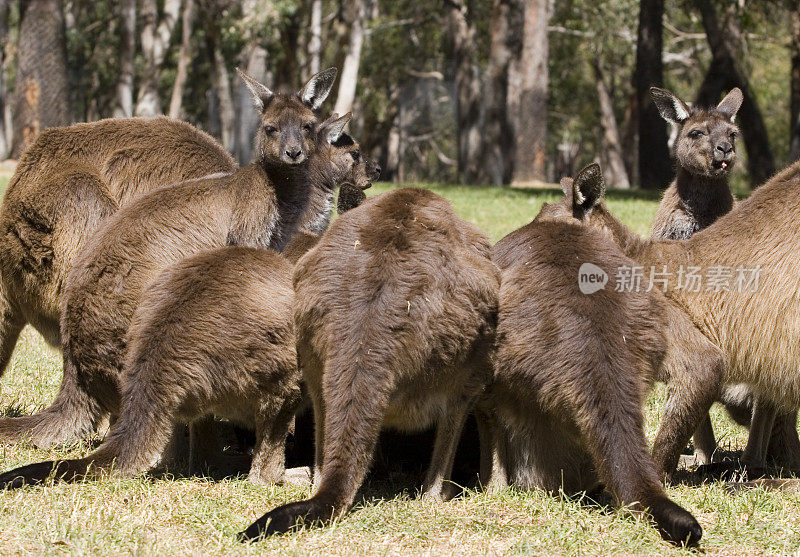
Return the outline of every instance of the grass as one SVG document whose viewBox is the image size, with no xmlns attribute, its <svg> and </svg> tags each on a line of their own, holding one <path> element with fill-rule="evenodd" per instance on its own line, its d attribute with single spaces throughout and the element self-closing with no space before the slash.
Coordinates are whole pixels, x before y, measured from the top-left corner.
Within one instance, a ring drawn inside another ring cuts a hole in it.
<svg viewBox="0 0 800 557">
<path fill-rule="evenodd" d="M 71 554 L 244 555 L 461 554 L 677 554 L 683 552 L 662 542 L 653 527 L 621 511 L 589 505 L 579 500 L 511 489 L 495 494 L 468 491 L 450 503 L 438 504 L 418 500 L 408 478 L 392 483 L 368 482 L 354 510 L 333 525 L 270 539 L 258 544 L 240 545 L 232 536 L 271 507 L 308 496 L 308 489 L 288 486 L 258 487 L 239 477 L 218 481 L 202 478 L 170 478 L 147 476 L 133 479 L 109 479 L 73 485 L 56 484 L 0 493 L 0 554 Z M 795 525 L 800 512 L 800 496 L 757 489 L 737 496 L 727 495 L 719 482 L 699 486 L 675 485 L 667 487 L 671 497 L 694 513 L 704 528 L 702 551 L 712 554 L 794 554 L 800 546 L 800 530 Z M 60 378 L 60 356 L 31 329 L 24 330 L 9 368 L 0 382 L 0 412 L 35 412 L 54 397 Z M 451 200 L 460 215 L 481 227 L 495 240 L 528 221 L 537 213 L 542 203 L 558 200 L 560 192 L 437 185 L 429 187 Z M 640 233 L 647 233 L 658 200 L 652 195 L 611 192 L 610 208 Z M 0 448 L 0 470 L 36 461 L 86 454 L 88 444 L 40 451 L 26 444 Z M 717 407 L 712 414 L 718 437 L 726 449 L 742 449 L 746 438 L 744 430 L 732 424 Z M 665 395 L 664 388 L 655 388 L 646 406 L 648 434 L 654 436 Z M 391 185 L 377 184 L 370 195 L 391 189 Z"/>
</svg>

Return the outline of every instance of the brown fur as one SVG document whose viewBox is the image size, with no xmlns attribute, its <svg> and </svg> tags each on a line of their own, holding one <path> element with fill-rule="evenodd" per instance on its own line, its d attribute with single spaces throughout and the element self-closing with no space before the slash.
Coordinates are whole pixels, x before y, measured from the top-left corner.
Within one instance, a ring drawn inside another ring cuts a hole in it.
<svg viewBox="0 0 800 557">
<path fill-rule="evenodd" d="M 126 348 L 126 332 L 145 287 L 165 268 L 201 251 L 227 245 L 282 249 L 301 222 L 310 195 L 315 191 L 309 180 L 309 154 L 313 156 L 318 136 L 328 140 L 324 131 L 315 134 L 316 117 L 311 109 L 317 98 L 308 105 L 301 102 L 309 88 L 325 97 L 333 82 L 329 71 L 317 75 L 296 95 L 268 95 L 261 91 L 262 125 L 256 135 L 257 161 L 228 175 L 188 181 L 144 195 L 115 213 L 91 240 L 75 262 L 65 288 L 61 327 L 64 355 L 64 374 L 60 390 L 53 405 L 35 416 L 0 419 L 0 440 L 13 442 L 28 435 L 36 444 L 45 446 L 82 436 L 94 430 L 105 415 L 119 413 L 120 373 Z M 312 160 L 310 165 L 325 164 L 324 160 Z"/>
<path fill-rule="evenodd" d="M 285 258 L 294 264 L 306 253 L 318 243 L 321 235 L 303 230 L 299 230 L 292 238 L 287 246 L 281 254 Z M 341 214 L 360 205 L 367 198 L 363 190 L 368 188 L 359 187 L 349 183 L 345 183 L 340 187 L 337 204 L 337 212 Z M 372 174 L 376 180 L 380 172 L 380 167 L 369 158 L 364 158 L 367 169 L 372 168 Z M 330 212 L 327 220 L 330 221 Z"/>
<path fill-rule="evenodd" d="M 679 127 L 674 151 L 678 168 L 676 180 L 667 188 L 659 206 L 653 225 L 651 239 L 685 239 L 709 225 L 731 210 L 735 202 L 728 183 L 729 174 L 736 161 L 735 140 L 738 130 L 732 122 L 742 101 L 742 92 L 735 87 L 714 109 L 704 110 L 695 108 L 689 109 L 683 101 L 664 89 L 652 88 L 651 93 L 664 118 Z M 771 456 L 776 457 L 781 464 L 791 467 L 800 466 L 800 443 L 795 426 L 796 415 L 780 415 L 772 440 Z M 720 399 L 733 419 L 742 425 L 749 426 L 753 403 L 753 394 L 744 384 L 723 386 L 720 392 Z M 697 461 L 701 464 L 710 463 L 717 446 L 710 418 L 707 415 L 694 435 Z M 680 108 L 685 118 L 676 118 L 676 106 Z M 769 402 L 761 400 L 758 405 L 764 406 Z M 724 169 L 720 164 L 723 160 L 726 164 Z"/>
<path fill-rule="evenodd" d="M 533 222 L 501 239 L 492 249 L 492 259 L 502 270 L 495 364 L 495 379 L 481 403 L 483 423 L 490 422 L 498 445 L 490 486 L 502 485 L 508 480 L 522 488 L 538 487 L 552 492 L 561 488 L 570 493 L 597 490 L 601 481 L 620 503 L 637 510 L 649 510 L 665 538 L 678 542 L 697 542 L 703 533 L 692 515 L 668 499 L 648 453 L 642 409 L 646 393 L 659 374 L 668 344 L 664 333 L 668 302 L 657 292 L 619 292 L 607 287 L 589 295 L 579 291 L 579 269 L 583 263 L 592 263 L 607 271 L 634 263 L 612 241 L 598 236 L 572 217 L 571 195 L 558 207 L 545 207 Z M 589 166 L 575 180 L 601 180 L 598 165 Z M 570 189 L 573 181 L 566 179 L 563 184 Z"/>
<path fill-rule="evenodd" d="M 285 437 L 300 400 L 292 310 L 293 291 L 291 285 L 292 263 L 271 250 L 239 247 L 223 247 L 186 258 L 164 271 L 145 291 L 128 330 L 128 350 L 121 376 L 121 408 L 119 418 L 113 423 L 105 442 L 92 454 L 80 460 L 40 463 L 18 468 L 0 476 L 0 486 L 13 487 L 45 481 L 51 475 L 71 481 L 107 470 L 113 465 L 116 473 L 128 476 L 147 470 L 163 454 L 176 421 L 192 422 L 210 413 L 256 431 L 256 443 L 249 479 L 261 483 L 277 482 L 283 474 Z M 351 203 L 339 202 L 340 213 L 353 207 L 353 199 L 363 200 L 364 177 L 377 179 L 378 167 L 369 157 L 352 157 L 359 144 L 349 139 L 331 147 L 330 162 L 340 169 L 336 172 Z M 310 246 L 309 233 L 300 233 L 302 241 L 289 243 L 295 251 Z M 216 438 L 205 434 L 206 451 L 213 455 Z"/>
<path fill-rule="evenodd" d="M 64 284 L 75 258 L 103 220 L 137 197 L 158 187 L 219 172 L 232 172 L 237 168 L 233 158 L 209 136 L 184 122 L 162 118 L 145 119 L 131 118 L 106 120 L 44 130 L 22 156 L 0 207 L 0 373 L 6 367 L 20 331 L 27 322 L 34 326 L 51 345 L 60 347 L 59 314 Z"/>
<path fill-rule="evenodd" d="M 742 101 L 742 92 L 736 87 L 715 108 L 707 110 L 688 107 L 682 100 L 668 91 L 651 87 L 651 94 L 663 117 L 679 127 L 674 149 L 677 166 L 677 176 L 664 193 L 654 221 L 651 236 L 656 239 L 684 239 L 712 223 L 719 217 L 731 210 L 735 201 L 730 189 L 728 179 L 736 160 L 735 139 L 739 129 L 732 123 Z"/>
<path fill-rule="evenodd" d="M 381 427 L 417 430 L 437 422 L 438 428 L 433 455 L 424 488 L 428 497 L 442 498 L 458 438 L 471 403 L 490 377 L 488 350 L 493 338 L 499 280 L 498 269 L 489 261 L 489 240 L 477 228 L 457 218 L 448 202 L 427 190 L 402 189 L 375 196 L 337 220 L 318 245 L 299 261 L 294 272 L 296 326 L 298 338 L 298 359 L 314 408 L 316 429 L 315 494 L 310 500 L 289 504 L 270 511 L 240 535 L 247 539 L 292 529 L 298 521 L 326 520 L 348 510 L 368 470 Z"/>
<path fill-rule="evenodd" d="M 300 397 L 291 312 L 291 264 L 272 250 L 226 246 L 185 259 L 168 269 L 148 288 L 134 316 L 129 333 L 129 349 L 121 379 L 121 402 L 119 414 L 102 445 L 87 457 L 73 461 L 44 462 L 21 467 L 0 476 L 0 484 L 8 488 L 44 482 L 52 474 L 60 480 L 73 481 L 113 469 L 116 474 L 129 477 L 155 466 L 169 441 L 175 422 L 191 422 L 209 413 L 248 428 L 256 427 L 256 442 L 250 476 L 256 482 L 274 482 L 282 477 L 284 440 Z"/>
<path fill-rule="evenodd" d="M 600 199 L 585 220 L 592 226 L 611 236 L 626 253 L 646 268 L 666 266 L 675 278 L 680 266 L 698 266 L 705 270 L 718 266 L 761 268 L 759 288 L 756 292 L 701 290 L 697 292 L 673 288 L 666 293 L 679 307 L 683 308 L 702 333 L 723 351 L 726 364 L 723 379 L 724 383 L 745 383 L 752 387 L 756 395 L 776 407 L 788 412 L 800 407 L 800 325 L 800 285 L 796 278 L 800 273 L 800 232 L 796 226 L 800 211 L 791 200 L 800 184 L 796 168 L 781 173 L 756 190 L 750 198 L 737 204 L 733 210 L 710 226 L 684 241 L 643 240 L 628 229 L 610 213 Z M 680 448 L 674 445 L 670 448 L 654 449 L 654 457 L 663 471 L 670 471 L 677 461 Z M 764 460 L 765 442 L 752 434 L 746 453 L 757 463 Z M 753 417 L 755 432 L 765 432 L 765 425 L 775 415 L 768 413 Z M 664 423 L 659 434 L 679 440 L 672 425 Z"/>
</svg>

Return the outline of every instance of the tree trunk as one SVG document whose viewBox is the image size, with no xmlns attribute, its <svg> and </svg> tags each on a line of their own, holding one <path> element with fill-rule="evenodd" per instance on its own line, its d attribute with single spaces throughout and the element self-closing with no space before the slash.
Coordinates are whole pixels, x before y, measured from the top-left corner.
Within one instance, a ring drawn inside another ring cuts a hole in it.
<svg viewBox="0 0 800 557">
<path fill-rule="evenodd" d="M 18 48 L 18 66 L 14 96 L 14 120 L 13 155 L 17 158 L 43 128 L 67 124 L 70 120 L 69 88 L 67 71 L 64 15 L 60 0 L 31 0 L 22 4 Z"/>
<path fill-rule="evenodd" d="M 520 103 L 522 84 L 520 67 L 521 61 L 522 39 L 522 31 L 523 23 L 520 18 L 515 28 L 518 28 L 518 40 L 509 44 L 514 48 L 509 63 L 507 78 L 506 113 L 507 120 L 511 127 L 512 131 L 512 145 L 509 152 L 509 163 L 513 178 L 514 159 L 516 144 L 513 139 L 516 135 L 516 127 L 518 123 L 516 117 L 520 111 Z"/>
<path fill-rule="evenodd" d="M 667 140 L 667 126 L 650 97 L 649 89 L 653 86 L 663 87 L 663 75 L 662 56 L 663 42 L 662 23 L 664 12 L 664 0 L 641 0 L 640 5 L 634 84 L 637 96 L 637 109 L 639 144 L 639 171 L 640 187 L 647 189 L 663 188 L 671 181 L 672 169 Z"/>
<path fill-rule="evenodd" d="M 229 75 L 224 57 L 217 43 L 214 49 L 214 82 L 219 101 L 221 128 L 221 138 L 223 146 L 230 152 L 234 149 L 235 143 L 235 115 Z"/>
<path fill-rule="evenodd" d="M 406 181 L 406 152 L 408 145 L 407 131 L 406 127 L 407 113 L 406 103 L 402 96 L 399 100 L 398 115 L 398 133 L 397 158 L 397 171 L 395 181 L 402 183 Z"/>
<path fill-rule="evenodd" d="M 630 185 L 639 184 L 638 147 L 639 143 L 638 138 L 638 124 L 637 95 L 635 89 L 629 97 L 622 125 L 621 144 L 627 147 L 623 151 L 623 158 Z"/>
<path fill-rule="evenodd" d="M 600 114 L 600 118 L 603 130 L 602 145 L 602 150 L 604 161 L 604 173 L 606 181 L 613 187 L 627 189 L 631 187 L 622 155 L 622 145 L 613 106 L 613 102 L 608 90 L 599 59 L 593 61 Z"/>
<path fill-rule="evenodd" d="M 397 181 L 400 164 L 401 133 L 400 124 L 400 111 L 398 110 L 394 115 L 386 144 L 386 156 L 381 179 L 387 181 Z"/>
<path fill-rule="evenodd" d="M 227 151 L 233 151 L 235 147 L 235 113 L 229 75 L 224 57 L 220 48 L 219 32 L 216 25 L 216 21 L 211 17 L 205 17 L 208 55 L 211 62 L 211 68 L 212 74 L 211 79 L 217 99 L 218 117 L 219 117 L 221 142 Z"/>
<path fill-rule="evenodd" d="M 172 32 L 180 13 L 181 0 L 165 0 L 162 20 L 158 22 L 157 0 L 141 0 L 142 29 L 141 34 L 141 48 L 145 63 L 135 111 L 137 116 L 154 116 L 162 113 L 161 101 L 158 92 L 158 86 L 162 65 L 170 43 Z"/>
<path fill-rule="evenodd" d="M 275 35 L 279 42 L 279 48 L 283 51 L 283 56 L 279 58 L 275 67 L 275 85 L 274 90 L 287 94 L 293 93 L 299 84 L 300 79 L 299 70 L 300 65 L 299 60 L 301 56 L 300 45 L 301 29 L 304 21 L 299 11 L 296 11 L 287 18 L 284 18 L 283 25 L 277 29 Z"/>
<path fill-rule="evenodd" d="M 747 164 L 753 188 L 764 182 L 775 173 L 774 161 L 769 145 L 768 135 L 761 112 L 753 96 L 745 74 L 736 63 L 737 53 L 742 43 L 741 31 L 732 12 L 728 12 L 724 27 L 720 25 L 712 0 L 695 0 L 701 15 L 708 42 L 712 52 L 712 60 L 695 102 L 700 106 L 713 106 L 717 104 L 723 92 L 737 86 L 742 90 L 744 97 L 741 109 L 737 115 L 747 153 Z"/>
<path fill-rule="evenodd" d="M 7 136 L 6 132 L 7 126 L 6 118 L 7 94 L 7 85 L 5 77 L 6 49 L 6 42 L 8 38 L 8 26 L 9 4 L 8 0 L 0 0 L 0 160 L 4 160 L 8 157 L 11 138 Z"/>
<path fill-rule="evenodd" d="M 178 63 L 176 76 L 172 91 L 169 109 L 169 116 L 172 118 L 182 118 L 182 103 L 185 86 L 188 76 L 188 67 L 191 60 L 192 42 L 192 30 L 195 12 L 195 0 L 185 0 L 182 18 L 182 38 L 178 56 Z"/>
<path fill-rule="evenodd" d="M 512 32 L 514 24 L 522 14 L 520 0 L 494 0 L 490 30 L 490 49 L 485 81 L 482 115 L 483 129 L 483 172 L 490 183 L 498 185 L 510 182 L 513 170 L 514 142 L 514 130 L 508 117 L 509 68 L 513 53 L 519 50 L 514 43 L 521 41 L 521 33 Z"/>
<path fill-rule="evenodd" d="M 339 80 L 339 86 L 334 111 L 340 115 L 351 111 L 355 97 L 361 55 L 364 39 L 364 29 L 367 9 L 366 0 L 354 0 L 347 3 L 348 7 L 346 11 L 349 22 L 349 31 L 348 46 Z"/>
<path fill-rule="evenodd" d="M 449 77 L 455 84 L 455 102 L 458 143 L 458 178 L 460 182 L 474 183 L 480 180 L 480 168 L 481 132 L 480 127 L 480 100 L 481 96 L 479 75 L 475 57 L 475 28 L 468 22 L 466 5 L 456 0 L 445 0 L 446 41 L 448 56 L 452 64 Z"/>
<path fill-rule="evenodd" d="M 314 75 L 320 71 L 322 47 L 322 0 L 311 0 L 309 55 L 309 71 L 310 75 Z"/>
<path fill-rule="evenodd" d="M 257 128 L 260 122 L 260 114 L 254 106 L 251 94 L 242 80 L 238 79 L 235 86 L 236 102 L 235 145 L 234 154 L 240 165 L 248 164 L 251 160 L 253 148 L 253 140 Z M 245 51 L 245 55 L 242 63 L 247 73 L 262 83 L 271 83 L 272 79 L 268 74 L 266 50 L 258 44 L 252 43 Z"/>
<path fill-rule="evenodd" d="M 133 115 L 133 99 L 134 65 L 136 44 L 135 39 L 136 17 L 136 0 L 124 0 L 120 5 L 119 31 L 120 35 L 119 58 L 119 71 L 116 88 L 116 107 L 114 113 L 114 117 L 129 117 Z"/>
<path fill-rule="evenodd" d="M 790 156 L 792 161 L 796 160 L 800 160 L 800 8 L 796 5 L 790 14 L 791 24 L 791 105 L 790 111 L 791 121 L 791 147 Z"/>
<path fill-rule="evenodd" d="M 548 65 L 548 51 L 547 26 L 549 17 L 548 10 L 548 0 L 526 0 L 525 5 L 522 50 L 517 68 L 520 73 L 520 96 L 518 113 L 508 115 L 516 121 L 513 183 L 520 184 L 546 180 L 546 144 L 547 122 Z"/>
</svg>

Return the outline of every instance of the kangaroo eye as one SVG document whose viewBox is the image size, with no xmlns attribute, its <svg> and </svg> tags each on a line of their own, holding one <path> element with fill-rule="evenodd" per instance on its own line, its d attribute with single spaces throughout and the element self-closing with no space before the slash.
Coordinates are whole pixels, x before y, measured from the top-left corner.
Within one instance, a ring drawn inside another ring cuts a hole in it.
<svg viewBox="0 0 800 557">
<path fill-rule="evenodd" d="M 359 150 L 353 150 L 355 151 L 351 151 L 351 155 L 353 158 L 354 162 L 358 163 L 360 159 L 360 156 L 361 154 Z"/>
<path fill-rule="evenodd" d="M 277 130 L 278 129 L 273 126 L 269 125 L 265 125 L 264 128 L 265 133 L 270 134 L 272 134 L 276 132 Z"/>
<path fill-rule="evenodd" d="M 687 135 L 693 139 L 697 139 L 703 136 L 705 134 L 700 130 L 693 130 Z"/>
<path fill-rule="evenodd" d="M 735 139 L 738 135 L 738 133 L 734 131 L 733 131 L 729 133 L 731 139 Z"/>
<path fill-rule="evenodd" d="M 314 123 L 312 122 L 308 122 L 303 125 L 303 130 L 307 132 L 309 132 L 313 131 L 314 127 Z"/>
</svg>

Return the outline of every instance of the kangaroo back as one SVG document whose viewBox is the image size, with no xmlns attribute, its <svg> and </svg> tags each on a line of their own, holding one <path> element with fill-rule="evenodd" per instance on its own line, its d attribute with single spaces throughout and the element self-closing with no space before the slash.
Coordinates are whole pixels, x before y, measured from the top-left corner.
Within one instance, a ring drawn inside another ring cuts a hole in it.
<svg viewBox="0 0 800 557">
<path fill-rule="evenodd" d="M 461 428 L 476 395 L 490 379 L 489 350 L 493 338 L 499 280 L 498 271 L 488 259 L 489 241 L 483 233 L 458 218 L 447 201 L 426 190 L 400 189 L 371 198 L 338 219 L 317 245 L 297 263 L 294 274 L 296 327 L 298 338 L 298 358 L 306 385 L 314 404 L 316 445 L 314 482 L 317 487 L 314 498 L 274 509 L 250 526 L 241 536 L 248 538 L 290 530 L 300 521 L 326 520 L 349 509 L 369 467 L 381 427 L 386 426 L 412 431 L 437 423 L 437 438 L 423 489 L 430 498 L 443 498 Z"/>
<path fill-rule="evenodd" d="M 677 543 L 696 543 L 702 532 L 694 517 L 667 498 L 648 453 L 642 409 L 646 392 L 659 373 L 667 349 L 664 318 L 668 303 L 659 292 L 617 290 L 609 281 L 619 269 L 635 265 L 613 242 L 582 226 L 573 216 L 591 197 L 587 194 L 576 207 L 546 206 L 532 223 L 504 237 L 492 250 L 492 258 L 502 269 L 494 379 L 480 413 L 489 416 L 499 440 L 496 461 L 504 470 L 498 472 L 527 487 L 536 486 L 550 490 L 591 491 L 602 481 L 620 503 L 651 513 L 664 537 Z M 599 169 L 587 168 L 575 181 L 601 180 Z"/>
</svg>

